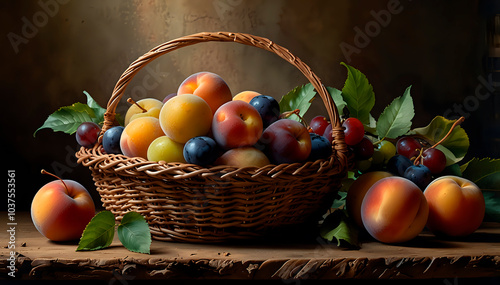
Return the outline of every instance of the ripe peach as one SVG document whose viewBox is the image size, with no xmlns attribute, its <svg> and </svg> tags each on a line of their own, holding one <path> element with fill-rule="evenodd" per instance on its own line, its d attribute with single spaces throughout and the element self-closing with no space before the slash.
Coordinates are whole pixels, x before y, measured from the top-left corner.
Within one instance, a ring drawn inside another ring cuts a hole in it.
<svg viewBox="0 0 500 285">
<path fill-rule="evenodd" d="M 348 190 L 346 198 L 346 209 L 349 215 L 355 222 L 360 228 L 364 228 L 361 216 L 361 207 L 363 199 L 368 191 L 375 183 L 383 178 L 394 176 L 390 173 L 385 171 L 371 171 L 363 174 L 356 179 L 351 185 Z"/>
<path fill-rule="evenodd" d="M 147 116 L 158 118 L 161 109 L 163 105 L 162 101 L 152 98 L 147 98 L 134 102 L 137 104 L 132 104 L 126 112 L 124 124 L 125 126 L 129 124 L 129 122 L 137 118 Z M 148 111 L 144 111 L 141 107 L 145 109 Z"/>
<path fill-rule="evenodd" d="M 280 119 L 265 129 L 259 141 L 259 147 L 262 146 L 266 155 L 268 156 L 271 162 L 276 164 L 300 162 L 304 161 L 310 156 L 312 145 L 309 133 L 306 127 L 299 122 L 289 119 Z"/>
<path fill-rule="evenodd" d="M 217 74 L 209 72 L 198 72 L 187 77 L 180 85 L 177 92 L 178 95 L 187 94 L 193 94 L 200 97 L 206 101 L 212 110 L 213 115 L 221 105 L 232 100 L 232 94 L 226 82 Z"/>
<path fill-rule="evenodd" d="M 197 96 L 190 94 L 185 94 L 183 95 L 177 95 L 166 102 L 161 110 L 159 119 L 162 128 L 165 134 L 175 141 L 183 144 L 193 137 L 206 135 L 210 130 L 212 119 L 212 112 L 207 102 Z"/>
<path fill-rule="evenodd" d="M 437 234 L 442 234 L 450 236 L 465 236 L 474 232 L 482 223 L 485 213 L 485 203 L 483 195 L 478 186 L 472 182 L 464 178 L 456 176 L 443 176 L 436 179 L 429 184 L 425 190 L 424 193 L 429 205 L 429 216 L 427 226 L 431 231 Z"/>
<path fill-rule="evenodd" d="M 161 128 L 159 120 L 157 118 L 149 117 L 141 117 L 131 121 L 125 128 L 122 133 L 120 140 L 120 147 L 123 154 L 130 157 L 141 157 L 147 159 L 147 151 L 150 144 L 153 140 L 161 136 L 165 135 Z"/>
<path fill-rule="evenodd" d="M 409 180 L 401 177 L 393 176 L 384 178 L 375 183 L 368 191 L 363 200 L 361 208 L 361 214 L 364 227 L 371 236 L 380 241 L 386 243 L 398 243 L 408 241 L 416 237 L 424 228 L 428 218 L 429 208 L 426 200 L 422 192 L 419 187 Z"/>
<path fill-rule="evenodd" d="M 243 147 L 231 149 L 227 151 L 215 161 L 215 165 L 227 165 L 236 167 L 240 168 L 245 167 L 257 167 L 259 168 L 270 164 L 270 162 L 266 155 L 261 151 L 254 147 Z"/>
<path fill-rule="evenodd" d="M 262 94 L 259 93 L 254 91 L 242 91 L 234 96 L 232 99 L 233 101 L 237 100 L 241 100 L 246 102 L 249 103 L 251 99 Z"/>
<path fill-rule="evenodd" d="M 148 148 L 147 153 L 147 159 L 150 161 L 165 161 L 166 163 L 173 162 L 177 162 L 184 163 L 186 162 L 184 158 L 183 153 L 184 144 L 179 143 L 174 141 L 167 136 L 161 136 L 152 141 Z"/>
<path fill-rule="evenodd" d="M 66 241 L 75 240 L 80 238 L 86 226 L 95 214 L 95 207 L 92 199 L 88 191 L 78 182 L 71 180 L 56 180 L 48 183 L 38 190 L 32 201 L 31 208 L 31 214 L 32 220 L 37 230 L 43 235 L 49 239 L 55 241 Z"/>
<path fill-rule="evenodd" d="M 263 124 L 262 119 L 257 110 L 248 103 L 240 100 L 225 102 L 216 112 L 212 121 L 212 131 L 215 141 L 223 148 L 228 149 L 254 145 L 259 139 L 263 130 Z"/>
</svg>

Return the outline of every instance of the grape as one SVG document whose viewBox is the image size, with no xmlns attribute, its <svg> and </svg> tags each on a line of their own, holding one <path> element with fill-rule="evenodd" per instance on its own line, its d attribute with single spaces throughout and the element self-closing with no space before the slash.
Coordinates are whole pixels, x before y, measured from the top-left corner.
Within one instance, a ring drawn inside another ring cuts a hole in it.
<svg viewBox="0 0 500 285">
<path fill-rule="evenodd" d="M 404 173 L 403 177 L 412 181 L 413 182 L 423 191 L 432 180 L 432 175 L 430 169 L 423 165 L 413 165 L 409 167 L 408 167 Z"/>
<path fill-rule="evenodd" d="M 310 127 L 313 131 L 315 133 L 321 136 L 322 135 L 325 133 L 325 130 L 329 124 L 329 123 L 326 117 L 321 115 L 314 117 L 310 122 Z"/>
<path fill-rule="evenodd" d="M 326 138 L 327 138 L 330 143 L 331 144 L 333 140 L 332 131 L 332 127 L 331 123 L 327 125 L 325 129 L 323 134 L 321 135 Z"/>
<path fill-rule="evenodd" d="M 212 165 L 221 153 L 219 148 L 215 141 L 212 138 L 204 136 L 199 136 L 189 139 L 184 146 L 183 153 L 184 159 L 189 163 L 196 164 L 202 166 Z"/>
<path fill-rule="evenodd" d="M 252 98 L 248 103 L 253 106 L 258 112 L 261 116 L 263 123 L 263 127 L 265 128 L 270 125 L 274 122 L 278 120 L 280 115 L 280 107 L 278 102 L 273 97 L 265 95 L 259 95 Z"/>
<path fill-rule="evenodd" d="M 353 147 L 354 152 L 357 159 L 362 160 L 364 160 L 372 157 L 374 153 L 374 148 L 373 143 L 368 139 L 369 138 L 363 137 L 361 141 Z"/>
<path fill-rule="evenodd" d="M 309 156 L 308 160 L 313 161 L 317 160 L 318 159 L 324 159 L 328 158 L 331 154 L 332 152 L 332 148 L 331 144 L 326 138 L 315 133 L 310 133 L 311 141 L 311 152 Z"/>
<path fill-rule="evenodd" d="M 100 133 L 101 129 L 96 123 L 90 122 L 84 122 L 77 128 L 76 135 L 76 139 L 78 143 L 82 146 L 86 148 L 90 148 L 94 146 L 97 141 L 99 133 Z"/>
<path fill-rule="evenodd" d="M 111 154 L 121 154 L 120 141 L 121 135 L 124 129 L 124 127 L 120 126 L 116 126 L 109 129 L 104 133 L 102 143 L 104 149 L 106 153 Z"/>
<path fill-rule="evenodd" d="M 395 155 L 396 155 L 396 148 L 393 143 L 389 142 L 391 141 L 384 140 L 379 143 L 377 148 L 383 155 L 383 159 L 385 163 L 392 157 Z"/>
<path fill-rule="evenodd" d="M 443 152 L 438 149 L 434 148 L 428 148 L 423 152 L 422 157 L 422 164 L 426 166 L 430 170 L 432 174 L 438 174 L 442 172 L 446 166 L 446 157 Z"/>
<path fill-rule="evenodd" d="M 359 119 L 351 117 L 345 120 L 342 125 L 345 127 L 345 140 L 346 144 L 352 146 L 356 145 L 361 142 L 364 136 L 364 127 L 362 123 Z"/>
<path fill-rule="evenodd" d="M 355 161 L 355 165 L 356 169 L 357 169 L 361 172 L 365 172 L 369 170 L 372 164 L 372 159 L 366 159 L 364 160 L 359 160 Z"/>
<path fill-rule="evenodd" d="M 387 165 L 387 171 L 388 171 L 395 175 L 402 176 L 403 176 L 406 169 L 412 165 L 413 165 L 412 161 L 408 158 L 402 155 L 396 155 L 394 156 L 388 160 Z"/>
<path fill-rule="evenodd" d="M 420 143 L 414 138 L 409 136 L 406 136 L 399 139 L 396 144 L 397 152 L 399 154 L 404 156 L 408 158 L 410 158 L 418 156 L 422 147 Z"/>
<path fill-rule="evenodd" d="M 378 148 L 375 148 L 372 157 L 372 163 L 375 165 L 379 165 L 383 163 L 384 161 L 384 155 L 382 151 Z"/>
</svg>

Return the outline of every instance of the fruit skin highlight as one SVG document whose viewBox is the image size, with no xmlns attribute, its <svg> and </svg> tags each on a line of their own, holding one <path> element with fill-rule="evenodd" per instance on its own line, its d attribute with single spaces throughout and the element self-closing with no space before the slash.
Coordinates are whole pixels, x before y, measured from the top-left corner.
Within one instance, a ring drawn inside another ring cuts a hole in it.
<svg viewBox="0 0 500 285">
<path fill-rule="evenodd" d="M 464 178 L 450 175 L 440 177 L 432 181 L 425 190 L 424 194 L 429 204 L 429 218 L 426 226 L 435 234 L 455 237 L 471 235 L 481 224 L 485 214 L 485 202 L 482 192 L 476 184 Z"/>
<path fill-rule="evenodd" d="M 32 201 L 31 208 L 31 218 L 37 230 L 47 238 L 53 241 L 67 241 L 79 239 L 85 228 L 95 214 L 95 206 L 89 193 L 84 186 L 77 182 L 72 180 L 64 180 L 64 185 L 59 179 L 46 184 L 37 192 Z"/>
<path fill-rule="evenodd" d="M 191 75 L 184 80 L 180 85 L 177 92 L 178 95 L 191 94 L 198 96 L 207 102 L 210 107 L 213 115 L 219 107 L 225 103 L 231 101 L 233 97 L 229 87 L 222 77 L 214 73 L 203 71 Z"/>
<path fill-rule="evenodd" d="M 370 187 L 363 200 L 361 208 L 361 215 L 363 224 L 368 233 L 380 242 L 389 243 L 400 243 L 408 241 L 416 237 L 424 228 L 426 224 L 429 212 L 429 207 L 423 193 L 417 185 L 407 179 L 400 177 L 392 176 L 380 180 Z"/>
</svg>

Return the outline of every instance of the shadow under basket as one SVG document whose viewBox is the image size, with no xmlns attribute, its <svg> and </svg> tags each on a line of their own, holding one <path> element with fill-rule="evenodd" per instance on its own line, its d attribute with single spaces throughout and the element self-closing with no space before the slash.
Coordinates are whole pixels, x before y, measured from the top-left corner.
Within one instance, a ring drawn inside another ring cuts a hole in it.
<svg viewBox="0 0 500 285">
<path fill-rule="evenodd" d="M 269 233 L 319 220 L 331 206 L 341 186 L 342 179 L 346 177 L 348 160 L 344 135 L 337 109 L 327 90 L 310 68 L 284 48 L 267 39 L 247 34 L 222 32 L 193 34 L 170 41 L 158 46 L 134 61 L 119 79 L 108 103 L 103 127 L 97 144 L 92 148 L 81 148 L 76 154 L 78 162 L 90 169 L 104 209 L 111 211 L 119 221 L 127 211 L 136 211 L 144 216 L 150 227 L 152 238 L 158 240 L 208 243 L 262 237 Z M 194 164 L 154 162 L 138 157 L 128 157 L 123 155 L 107 154 L 102 148 L 102 134 L 115 125 L 115 110 L 129 82 L 141 68 L 158 57 L 179 48 L 209 41 L 234 42 L 264 49 L 274 53 L 299 69 L 312 84 L 325 105 L 333 130 L 332 155 L 328 158 L 300 163 L 269 165 L 260 168 L 252 167 L 239 168 L 228 166 L 202 167 Z"/>
</svg>

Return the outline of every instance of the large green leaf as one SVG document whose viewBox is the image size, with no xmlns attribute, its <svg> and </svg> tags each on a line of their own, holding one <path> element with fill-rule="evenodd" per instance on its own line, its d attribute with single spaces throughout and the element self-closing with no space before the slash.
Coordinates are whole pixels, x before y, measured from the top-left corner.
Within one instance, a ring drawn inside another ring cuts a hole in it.
<svg viewBox="0 0 500 285">
<path fill-rule="evenodd" d="M 443 138 L 444 138 L 456 120 L 449 120 L 441 116 L 436 116 L 427 127 L 417 128 L 409 132 L 408 134 L 415 134 L 423 136 L 429 143 L 434 144 L 438 142 Z M 469 139 L 465 130 L 458 125 L 454 129 L 451 133 L 449 137 L 443 142 L 440 144 L 452 153 L 454 157 L 452 160 L 455 162 L 461 161 L 467 153 L 469 146 Z M 451 159 L 450 156 L 446 158 Z"/>
<path fill-rule="evenodd" d="M 297 87 L 292 90 L 281 98 L 279 104 L 281 113 L 292 111 L 298 109 L 300 110 L 299 115 L 303 117 L 311 105 L 312 101 L 315 97 L 316 93 L 311 83 L 307 83 L 307 84 Z M 291 116 L 288 118 L 301 122 L 300 118 L 296 116 Z"/>
<path fill-rule="evenodd" d="M 320 236 L 328 241 L 332 241 L 336 240 L 339 247 L 343 244 L 352 247 L 359 248 L 358 235 L 358 230 L 353 221 L 349 219 L 345 211 L 339 209 L 334 211 L 326 217 L 321 226 L 320 231 Z"/>
<path fill-rule="evenodd" d="M 392 138 L 394 139 L 407 133 L 410 129 L 412 124 L 412 120 L 415 114 L 414 110 L 413 101 L 410 92 L 411 86 L 405 90 L 403 96 L 394 99 L 389 106 L 387 106 L 381 114 L 376 125 L 377 133 L 381 139 L 386 138 Z"/>
<path fill-rule="evenodd" d="M 145 253 L 150 253 L 151 237 L 150 231 L 147 223 L 142 215 L 136 212 L 129 212 L 124 215 L 122 220 L 117 230 L 118 235 L 119 239 L 124 246 L 129 250 L 134 252 Z"/>
<path fill-rule="evenodd" d="M 363 124 L 368 125 L 370 124 L 370 120 L 369 115 L 375 103 L 375 96 L 372 85 L 369 82 L 365 75 L 355 68 L 348 65 L 342 62 L 341 64 L 347 68 L 348 76 L 342 90 L 342 94 L 343 98 L 347 104 L 351 117 L 357 117 Z"/>
<path fill-rule="evenodd" d="M 339 90 L 335 88 L 331 87 L 326 87 L 326 88 L 333 100 L 335 104 L 339 114 L 339 116 L 342 116 L 344 107 L 346 107 L 347 103 L 344 100 L 342 96 L 342 92 Z"/>
<path fill-rule="evenodd" d="M 112 243 L 114 235 L 115 225 L 115 218 L 113 214 L 109 211 L 102 211 L 94 216 L 87 226 L 84 231 L 78 245 L 77 251 L 96 250 L 108 247 Z"/>
<path fill-rule="evenodd" d="M 474 158 L 461 166 L 462 176 L 465 178 L 470 180 L 478 185 L 482 189 L 493 189 L 500 190 L 500 159 L 483 158 L 483 159 Z"/>
</svg>

